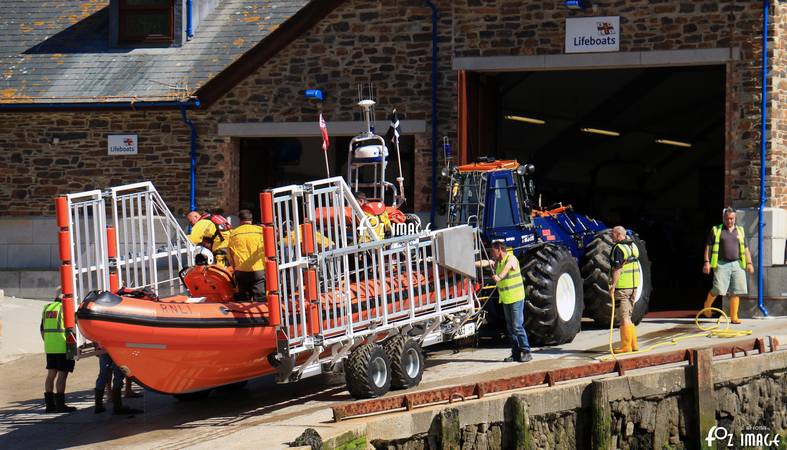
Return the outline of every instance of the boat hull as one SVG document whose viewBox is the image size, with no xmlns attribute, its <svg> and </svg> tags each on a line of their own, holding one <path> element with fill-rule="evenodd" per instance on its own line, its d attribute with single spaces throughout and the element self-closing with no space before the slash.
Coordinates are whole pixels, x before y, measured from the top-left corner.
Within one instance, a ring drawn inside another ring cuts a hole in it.
<svg viewBox="0 0 787 450">
<path fill-rule="evenodd" d="M 85 336 L 106 351 L 128 376 L 150 389 L 164 393 L 176 394 L 195 392 L 275 373 L 266 356 L 276 351 L 274 328 L 267 326 L 265 305 L 250 303 L 208 303 L 192 304 L 135 299 L 114 296 L 122 300 L 113 305 L 102 305 L 97 302 L 84 302 L 78 312 L 78 325 Z"/>
</svg>

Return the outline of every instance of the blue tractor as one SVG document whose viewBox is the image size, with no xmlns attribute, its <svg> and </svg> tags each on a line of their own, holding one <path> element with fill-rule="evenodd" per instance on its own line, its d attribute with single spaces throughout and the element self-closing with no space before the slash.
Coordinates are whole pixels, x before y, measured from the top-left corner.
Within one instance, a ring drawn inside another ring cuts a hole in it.
<svg viewBox="0 0 787 450">
<path fill-rule="evenodd" d="M 571 206 L 557 204 L 541 209 L 533 182 L 534 165 L 520 165 L 517 161 L 482 158 L 475 163 L 451 168 L 443 173 L 449 180 L 448 225 L 469 224 L 478 227 L 486 245 L 503 240 L 519 259 L 526 287 L 525 327 L 535 345 L 556 345 L 572 341 L 579 331 L 582 315 L 593 319 L 599 325 L 608 327 L 611 319 L 612 305 L 609 293 L 610 268 L 609 255 L 613 245 L 611 231 L 604 223 L 573 211 Z M 637 292 L 632 321 L 639 323 L 647 311 L 651 292 L 650 264 L 645 245 L 633 232 L 628 231 L 640 251 L 641 278 L 643 282 Z M 487 301 L 488 321 L 492 324 L 501 322 L 502 315 L 497 301 Z"/>
</svg>

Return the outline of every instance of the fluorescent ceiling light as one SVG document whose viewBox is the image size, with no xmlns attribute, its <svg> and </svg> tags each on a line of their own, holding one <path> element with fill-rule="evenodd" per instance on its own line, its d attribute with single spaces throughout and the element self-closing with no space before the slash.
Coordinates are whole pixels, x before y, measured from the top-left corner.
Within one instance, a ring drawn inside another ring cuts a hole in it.
<svg viewBox="0 0 787 450">
<path fill-rule="evenodd" d="M 513 115 L 507 115 L 503 117 L 506 118 L 504 119 L 510 120 L 528 123 L 542 125 L 546 123 L 544 120 L 537 119 L 528 117 Z"/>
<path fill-rule="evenodd" d="M 615 137 L 620 136 L 620 132 L 613 131 L 594 128 L 581 128 L 581 131 L 588 133 L 598 134 L 600 135 L 611 136 Z"/>
<path fill-rule="evenodd" d="M 684 142 L 672 140 L 664 139 L 657 139 L 655 142 L 660 144 L 669 145 L 688 148 L 692 147 L 692 145 L 693 144 Z"/>
</svg>

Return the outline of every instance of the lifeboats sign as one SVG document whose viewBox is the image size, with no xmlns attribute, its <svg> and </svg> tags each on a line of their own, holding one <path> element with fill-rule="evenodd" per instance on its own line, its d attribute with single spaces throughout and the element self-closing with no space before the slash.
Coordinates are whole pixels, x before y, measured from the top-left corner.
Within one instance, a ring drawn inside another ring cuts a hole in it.
<svg viewBox="0 0 787 450">
<path fill-rule="evenodd" d="M 619 16 L 607 16 L 604 17 L 566 18 L 566 24 L 565 47 L 565 53 L 608 52 L 612 52 L 619 51 L 620 34 L 620 20 Z"/>
<path fill-rule="evenodd" d="M 134 155 L 138 154 L 138 135 L 108 135 L 108 155 Z"/>
</svg>

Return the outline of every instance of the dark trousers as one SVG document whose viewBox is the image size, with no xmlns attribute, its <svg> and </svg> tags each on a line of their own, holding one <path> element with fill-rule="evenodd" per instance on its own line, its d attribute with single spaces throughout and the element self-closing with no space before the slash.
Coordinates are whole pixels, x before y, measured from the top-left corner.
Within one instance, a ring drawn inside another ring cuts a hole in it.
<svg viewBox="0 0 787 450">
<path fill-rule="evenodd" d="M 265 282 L 264 271 L 245 272 L 241 271 L 235 271 L 235 278 L 238 288 L 239 293 L 244 294 L 256 301 L 263 301 L 265 297 Z"/>
<path fill-rule="evenodd" d="M 113 361 L 108 354 L 104 353 L 104 354 L 99 355 L 99 374 L 97 378 L 95 388 L 96 390 L 103 391 L 106 385 L 114 375 L 114 379 L 112 383 L 112 388 L 118 390 L 122 388 L 124 381 L 124 374 Z"/>
</svg>

